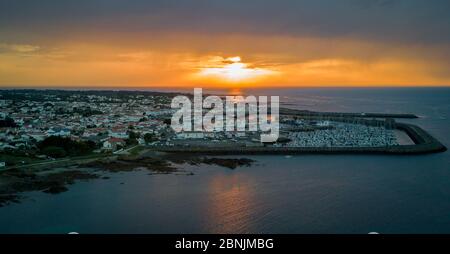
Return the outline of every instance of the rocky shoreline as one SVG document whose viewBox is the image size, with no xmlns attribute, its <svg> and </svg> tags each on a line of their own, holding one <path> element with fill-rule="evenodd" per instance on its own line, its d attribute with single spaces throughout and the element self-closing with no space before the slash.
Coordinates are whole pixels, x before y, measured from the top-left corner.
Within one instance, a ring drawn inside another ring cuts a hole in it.
<svg viewBox="0 0 450 254">
<path fill-rule="evenodd" d="M 5 171 L 0 173 L 0 207 L 13 203 L 19 203 L 26 194 L 26 192 L 36 191 L 40 191 L 51 194 L 56 194 L 64 192 L 68 190 L 68 186 L 80 181 L 86 181 L 96 179 L 110 179 L 104 173 L 128 172 L 140 170 L 148 170 L 152 174 L 169 174 L 179 172 L 182 164 L 197 165 L 203 164 L 220 166 L 230 169 L 235 169 L 239 167 L 247 167 L 252 165 L 255 161 L 245 158 L 227 158 L 209 157 L 187 156 L 177 157 L 160 155 L 162 156 L 123 156 L 115 158 L 106 158 L 79 164 L 70 167 L 36 171 L 21 169 L 16 169 Z M 193 175 L 193 172 L 188 172 L 184 175 Z"/>
</svg>

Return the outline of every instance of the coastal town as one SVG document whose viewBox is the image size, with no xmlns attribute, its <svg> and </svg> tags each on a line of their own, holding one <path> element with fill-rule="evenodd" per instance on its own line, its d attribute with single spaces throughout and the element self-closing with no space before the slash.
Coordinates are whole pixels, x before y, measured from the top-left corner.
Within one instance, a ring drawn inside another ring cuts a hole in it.
<svg viewBox="0 0 450 254">
<path fill-rule="evenodd" d="M 172 111 L 166 107 L 170 102 L 169 96 L 158 94 L 145 96 L 140 94 L 117 92 L 91 92 L 28 90 L 2 90 L 0 94 L 0 150 L 3 154 L 20 155 L 16 157 L 34 157 L 44 159 L 63 156 L 57 156 L 58 150 L 54 149 L 40 150 L 38 145 L 50 137 L 58 137 L 64 140 L 70 139 L 75 142 L 90 144 L 94 153 L 118 151 L 128 146 L 145 143 L 144 137 L 149 141 L 154 141 L 165 136 L 169 130 L 168 126 L 169 122 L 164 122 Z"/>
<path fill-rule="evenodd" d="M 160 147 L 183 147 L 187 149 L 200 146 L 221 147 L 259 147 L 263 146 L 284 147 L 381 147 L 398 145 L 392 123 L 372 126 L 356 122 L 338 122 L 331 119 L 306 119 L 297 116 L 283 115 L 280 120 L 280 137 L 276 143 L 261 143 L 257 132 L 244 131 L 224 132 L 187 132 L 175 133 L 170 126 L 170 118 L 174 111 L 169 105 L 174 94 L 131 91 L 72 91 L 50 90 L 1 90 L 0 95 L 0 150 L 2 157 L 0 167 L 22 164 L 26 164 L 30 158 L 44 160 L 90 153 L 118 153 L 136 145 Z M 62 143 L 72 142 L 72 147 L 80 147 L 80 152 Z"/>
</svg>

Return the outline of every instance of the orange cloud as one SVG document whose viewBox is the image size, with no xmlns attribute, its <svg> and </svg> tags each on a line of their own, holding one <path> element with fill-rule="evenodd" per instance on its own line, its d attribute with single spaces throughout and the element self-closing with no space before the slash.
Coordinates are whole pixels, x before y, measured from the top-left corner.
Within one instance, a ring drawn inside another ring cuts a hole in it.
<svg viewBox="0 0 450 254">
<path fill-rule="evenodd" d="M 241 87 L 312 86 L 361 85 L 365 86 L 386 85 L 402 86 L 407 85 L 450 85 L 450 64 L 445 53 L 447 49 L 445 45 L 397 45 L 363 41 L 352 39 L 336 39 L 269 36 L 255 36 L 233 35 L 210 37 L 193 34 L 168 34 L 150 38 L 142 37 L 142 40 L 135 43 L 120 36 L 116 40 L 104 41 L 89 41 L 80 37 L 72 41 L 55 41 L 50 46 L 26 44 L 2 44 L 0 52 L 0 86 L 98 86 L 107 87 L 214 86 Z"/>
</svg>

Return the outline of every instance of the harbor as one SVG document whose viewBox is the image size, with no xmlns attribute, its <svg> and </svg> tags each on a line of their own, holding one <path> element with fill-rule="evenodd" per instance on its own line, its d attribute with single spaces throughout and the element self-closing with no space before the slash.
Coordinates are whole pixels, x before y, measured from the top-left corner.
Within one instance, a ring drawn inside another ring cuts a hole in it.
<svg viewBox="0 0 450 254">
<path fill-rule="evenodd" d="M 308 116 L 302 115 L 304 111 L 283 108 L 279 110 L 281 114 L 280 138 L 278 142 L 270 143 L 260 143 L 253 137 L 257 137 L 257 133 L 231 133 L 231 140 L 221 140 L 221 136 L 226 134 L 211 133 L 198 136 L 183 136 L 182 141 L 178 140 L 173 143 L 150 146 L 155 150 L 176 153 L 225 154 L 294 154 L 317 153 L 327 154 L 332 153 L 350 153 L 403 154 L 421 154 L 441 152 L 448 150 L 445 146 L 423 129 L 413 124 L 396 122 L 393 118 L 418 118 L 412 114 L 384 114 L 372 113 L 371 116 L 386 117 L 385 119 L 377 119 L 369 117 L 349 117 L 353 115 L 362 115 L 358 113 L 344 113 L 330 112 L 325 114 L 318 112 L 310 112 Z M 212 142 L 204 142 L 208 139 Z"/>
</svg>

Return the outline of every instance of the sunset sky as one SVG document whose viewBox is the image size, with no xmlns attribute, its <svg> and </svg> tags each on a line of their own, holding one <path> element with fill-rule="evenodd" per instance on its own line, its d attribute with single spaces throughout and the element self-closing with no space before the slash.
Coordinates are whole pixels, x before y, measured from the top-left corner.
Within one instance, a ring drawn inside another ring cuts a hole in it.
<svg viewBox="0 0 450 254">
<path fill-rule="evenodd" d="M 150 1 L 88 0 L 65 1 L 51 0 L 28 1 L 24 0 L 0 0 L 0 87 L 161 87 L 165 86 L 246 87 L 393 85 L 425 86 L 450 86 L 450 1 L 436 0 L 273 0 L 214 0 L 190 1 L 154 0 Z"/>
</svg>

